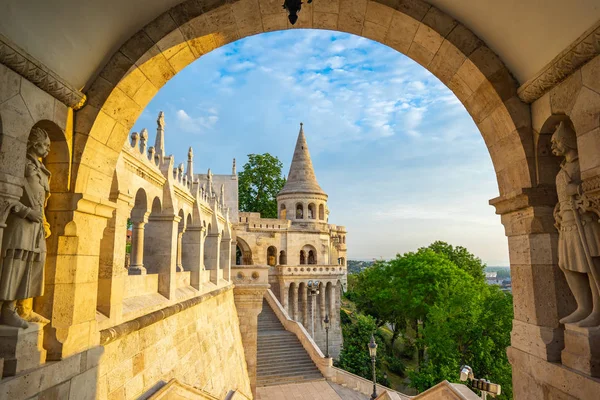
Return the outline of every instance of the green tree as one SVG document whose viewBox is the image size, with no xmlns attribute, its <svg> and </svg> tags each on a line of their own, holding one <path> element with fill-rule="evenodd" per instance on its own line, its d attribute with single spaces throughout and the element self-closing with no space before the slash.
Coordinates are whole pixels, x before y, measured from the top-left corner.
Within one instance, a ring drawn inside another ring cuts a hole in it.
<svg viewBox="0 0 600 400">
<path fill-rule="evenodd" d="M 423 248 L 414 253 L 408 253 L 398 256 L 389 262 L 390 288 L 390 303 L 400 307 L 416 333 L 416 344 L 418 356 L 417 362 L 419 366 L 424 362 L 425 349 L 424 330 L 428 324 L 429 310 L 438 303 L 446 291 L 464 282 L 468 283 L 474 281 L 467 273 L 460 269 L 445 256 L 437 253 L 427 248 Z"/>
<path fill-rule="evenodd" d="M 384 339 L 377 332 L 377 328 L 374 320 L 372 317 L 360 314 L 356 314 L 356 316 L 342 326 L 344 342 L 339 358 L 338 366 L 347 371 L 367 379 L 372 379 L 372 365 L 367 344 L 370 342 L 371 334 L 375 334 L 375 338 L 378 345 L 377 354 L 377 369 L 381 371 L 381 363 L 382 355 L 386 352 Z M 378 377 L 378 381 L 382 379 L 382 377 Z"/>
<path fill-rule="evenodd" d="M 249 154 L 247 163 L 243 166 L 243 170 L 239 174 L 238 180 L 239 190 L 239 207 L 240 211 L 249 212 L 259 212 L 263 218 L 277 218 L 278 214 L 277 205 L 277 195 L 284 185 L 286 181 L 282 173 L 282 169 L 283 165 L 278 158 L 267 153 L 263 154 Z"/>
<path fill-rule="evenodd" d="M 473 255 L 465 248 L 461 246 L 457 246 L 455 247 L 443 241 L 436 241 L 427 247 L 436 253 L 444 255 L 458 267 L 472 276 L 477 282 L 483 282 L 485 278 L 484 270 L 486 266 L 481 259 Z"/>
</svg>

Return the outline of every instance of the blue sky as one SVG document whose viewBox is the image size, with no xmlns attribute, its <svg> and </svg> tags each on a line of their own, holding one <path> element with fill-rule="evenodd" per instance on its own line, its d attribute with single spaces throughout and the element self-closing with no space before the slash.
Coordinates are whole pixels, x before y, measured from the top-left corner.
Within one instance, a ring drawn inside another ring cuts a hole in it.
<svg viewBox="0 0 600 400">
<path fill-rule="evenodd" d="M 165 111 L 167 152 L 175 155 L 177 163 L 186 161 L 188 146 L 194 147 L 196 172 L 204 172 L 209 166 L 216 173 L 230 173 L 232 157 L 238 159 L 238 171 L 247 160 L 247 154 L 268 152 L 279 157 L 287 174 L 300 122 L 304 122 L 305 131 L 319 184 L 329 194 L 330 222 L 347 226 L 349 259 L 389 258 L 439 240 L 466 247 L 490 265 L 508 265 L 508 247 L 501 221 L 487 201 L 499 195 L 491 160 L 477 127 L 456 97 L 435 77 L 419 65 L 391 48 L 354 35 L 318 30 L 293 30 L 258 35 L 235 42 L 209 53 L 183 70 L 163 87 L 137 121 L 134 131 L 146 127 L 153 135 L 158 111 Z"/>
</svg>

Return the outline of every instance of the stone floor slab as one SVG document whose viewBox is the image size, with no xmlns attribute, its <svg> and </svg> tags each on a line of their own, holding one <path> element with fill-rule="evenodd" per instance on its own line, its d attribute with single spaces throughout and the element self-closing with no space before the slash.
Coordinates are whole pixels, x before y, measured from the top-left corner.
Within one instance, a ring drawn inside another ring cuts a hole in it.
<svg viewBox="0 0 600 400">
<path fill-rule="evenodd" d="M 368 400 L 368 397 L 363 394 L 326 381 L 313 381 L 315 382 L 294 383 L 283 385 L 264 387 L 257 388 L 257 400 Z"/>
</svg>

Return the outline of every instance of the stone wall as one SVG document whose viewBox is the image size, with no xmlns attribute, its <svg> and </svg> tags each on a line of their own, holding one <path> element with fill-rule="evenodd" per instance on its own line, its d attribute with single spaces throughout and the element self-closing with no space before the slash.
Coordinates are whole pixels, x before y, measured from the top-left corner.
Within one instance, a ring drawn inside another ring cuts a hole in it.
<svg viewBox="0 0 600 400">
<path fill-rule="evenodd" d="M 99 366 L 99 400 L 118 398 L 135 398 L 151 388 L 160 380 L 167 381 L 174 378 L 193 386 L 198 387 L 218 397 L 222 397 L 231 389 L 238 389 L 247 395 L 251 393 L 242 344 L 237 312 L 235 307 L 232 288 L 228 287 L 197 305 L 108 344 Z"/>
<path fill-rule="evenodd" d="M 251 392 L 242 343 L 237 312 L 235 308 L 232 285 L 205 295 L 201 303 L 102 346 L 75 355 L 58 362 L 50 362 L 25 374 L 2 380 L 0 384 L 0 392 L 12 400 L 28 399 L 33 400 L 95 400 L 136 399 L 144 393 L 157 390 L 160 385 L 175 378 L 186 384 L 197 387 L 219 398 L 223 398 L 229 390 L 238 390 L 249 397 Z"/>
</svg>

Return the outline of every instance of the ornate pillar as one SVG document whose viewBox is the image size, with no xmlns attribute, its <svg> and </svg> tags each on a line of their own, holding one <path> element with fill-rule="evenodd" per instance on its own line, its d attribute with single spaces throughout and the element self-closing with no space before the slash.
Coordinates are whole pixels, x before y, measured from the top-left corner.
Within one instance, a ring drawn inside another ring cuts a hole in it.
<svg viewBox="0 0 600 400">
<path fill-rule="evenodd" d="M 296 321 L 298 321 L 298 301 L 299 301 L 298 297 L 298 293 L 299 287 L 297 283 L 293 285 L 292 294 L 291 314 L 291 318 Z"/>
<path fill-rule="evenodd" d="M 132 221 L 132 235 L 131 258 L 129 273 L 131 275 L 143 275 L 147 273 L 147 271 L 143 264 L 144 252 L 145 226 L 148 221 L 149 213 L 144 211 L 142 212 L 136 212 L 135 209 L 132 213 L 131 223 Z"/>
<path fill-rule="evenodd" d="M 177 252 L 176 267 L 176 271 L 179 272 L 183 272 L 184 270 L 182 262 L 183 237 L 185 232 L 185 228 L 180 228 L 178 229 L 177 238 Z"/>
<path fill-rule="evenodd" d="M 118 192 L 116 202 L 116 207 L 105 231 L 101 243 L 98 280 L 98 296 L 97 309 L 115 323 L 119 323 L 121 321 L 125 279 L 128 272 L 125 265 L 126 247 L 127 220 L 131 214 L 130 210 L 133 205 L 133 198 L 129 194 Z"/>
<path fill-rule="evenodd" d="M 291 310 L 289 309 L 288 302 L 290 286 L 284 282 L 280 280 L 280 297 L 281 303 L 283 307 L 286 311 L 291 318 Z"/>
<path fill-rule="evenodd" d="M 325 306 L 326 298 L 326 285 L 322 282 L 319 294 L 319 298 L 320 316 L 319 315 L 320 320 L 320 324 L 318 324 L 318 326 L 322 326 L 326 313 L 326 304 Z"/>
<path fill-rule="evenodd" d="M 207 229 L 202 226 L 188 226 L 185 234 L 183 237 L 182 246 L 185 250 L 182 255 L 183 262 L 190 271 L 190 282 L 191 286 L 198 290 L 201 290 L 201 278 L 204 252 L 205 230 Z"/>
<path fill-rule="evenodd" d="M 220 245 L 220 258 L 219 267 L 222 272 L 222 278 L 227 281 L 231 281 L 231 238 L 222 238 Z"/>
<path fill-rule="evenodd" d="M 303 287 L 301 295 L 302 307 L 302 323 L 307 330 L 308 328 L 308 319 L 309 315 L 308 308 L 308 288 L 306 284 Z"/>
<path fill-rule="evenodd" d="M 334 326 L 334 322 L 336 319 L 336 287 L 337 285 L 332 284 L 330 285 L 329 298 L 329 315 L 331 326 Z"/>
<path fill-rule="evenodd" d="M 205 242 L 205 265 L 206 269 L 210 271 L 210 280 L 213 284 L 218 285 L 219 281 L 223 276 L 222 271 L 220 268 L 220 253 L 221 233 L 211 233 L 209 232 L 206 237 Z"/>
<path fill-rule="evenodd" d="M 159 293 L 169 299 L 174 298 L 176 287 L 176 279 L 175 279 L 177 255 L 179 224 L 181 217 L 174 215 L 159 215 L 157 216 L 151 216 L 148 224 L 151 229 L 147 228 L 145 233 L 148 243 L 145 247 L 146 256 L 145 258 L 148 263 L 151 259 L 152 265 L 152 272 L 159 274 L 158 285 L 158 289 Z"/>
<path fill-rule="evenodd" d="M 257 266 L 252 268 L 244 267 L 233 267 L 233 280 L 235 284 L 234 293 L 235 303 L 240 324 L 241 337 L 245 355 L 249 378 L 253 396 L 256 396 L 257 341 L 258 333 L 258 316 L 262 310 L 264 293 L 269 289 L 268 278 L 268 267 L 261 267 Z"/>
<path fill-rule="evenodd" d="M 49 223 L 53 228 L 53 233 L 49 238 L 49 256 L 46 263 L 44 295 L 36 299 L 35 310 L 50 319 L 51 323 L 45 326 L 44 347 L 48 352 L 47 360 L 59 360 L 98 345 L 99 338 L 97 334 L 96 309 L 98 290 L 98 276 L 100 253 L 100 244 L 108 219 L 112 217 L 114 209 L 114 203 L 105 202 L 99 203 L 80 194 L 62 194 L 56 196 L 48 208 Z M 69 205 L 75 205 L 76 210 L 66 211 Z"/>
</svg>

